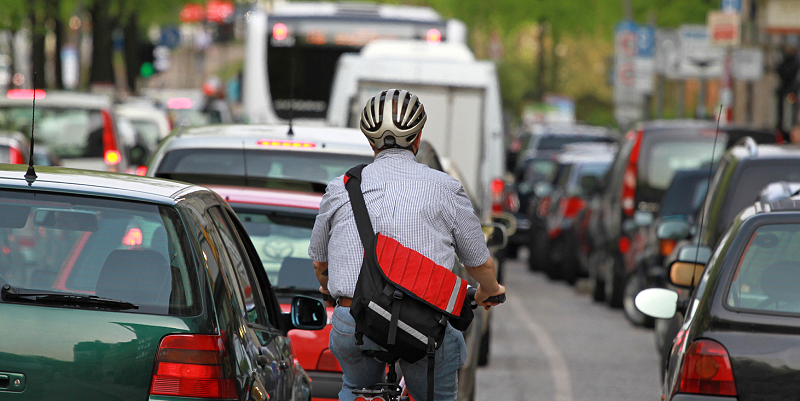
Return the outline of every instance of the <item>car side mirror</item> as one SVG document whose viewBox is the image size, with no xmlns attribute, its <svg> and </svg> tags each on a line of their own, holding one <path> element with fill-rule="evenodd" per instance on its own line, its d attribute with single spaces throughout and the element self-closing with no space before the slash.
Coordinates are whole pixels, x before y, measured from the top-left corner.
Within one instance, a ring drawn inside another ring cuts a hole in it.
<svg viewBox="0 0 800 401">
<path fill-rule="evenodd" d="M 698 263 L 676 261 L 671 264 L 669 270 L 669 281 L 674 285 L 686 288 L 692 288 L 696 286 L 700 279 L 706 264 Z"/>
<path fill-rule="evenodd" d="M 635 307 L 644 314 L 654 318 L 663 319 L 669 319 L 673 317 L 677 311 L 678 293 L 669 289 L 659 288 L 650 288 L 642 291 L 637 294 L 634 300 Z"/>
<path fill-rule="evenodd" d="M 690 226 L 685 220 L 679 219 L 666 219 L 659 222 L 656 228 L 656 236 L 658 239 L 675 240 L 685 239 L 689 237 L 690 233 Z"/>
<path fill-rule="evenodd" d="M 296 296 L 292 299 L 290 315 L 291 328 L 303 330 L 322 330 L 327 324 L 327 310 L 324 304 L 318 299 L 305 296 Z"/>
<path fill-rule="evenodd" d="M 484 228 L 486 233 L 488 230 L 492 230 L 488 234 L 486 244 L 488 248 L 503 249 L 507 244 L 508 240 L 508 236 L 506 226 L 500 223 L 495 222 L 491 225 Z"/>
</svg>

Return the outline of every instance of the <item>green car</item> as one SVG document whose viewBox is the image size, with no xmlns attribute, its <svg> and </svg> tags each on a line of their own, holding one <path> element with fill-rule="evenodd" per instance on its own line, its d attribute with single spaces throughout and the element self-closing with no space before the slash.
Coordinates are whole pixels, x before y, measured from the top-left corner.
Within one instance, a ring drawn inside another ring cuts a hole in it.
<svg viewBox="0 0 800 401">
<path fill-rule="evenodd" d="M 171 401 L 196 399 L 231 400 L 310 400 L 310 381 L 294 357 L 287 333 L 290 329 L 322 330 L 328 320 L 324 305 L 316 299 L 298 296 L 292 300 L 290 313 L 282 312 L 256 252 L 237 217 L 223 199 L 206 188 L 172 181 L 110 173 L 39 167 L 36 180 L 25 180 L 25 165 L 0 165 L 0 397 L 2 401 L 57 400 Z"/>
</svg>

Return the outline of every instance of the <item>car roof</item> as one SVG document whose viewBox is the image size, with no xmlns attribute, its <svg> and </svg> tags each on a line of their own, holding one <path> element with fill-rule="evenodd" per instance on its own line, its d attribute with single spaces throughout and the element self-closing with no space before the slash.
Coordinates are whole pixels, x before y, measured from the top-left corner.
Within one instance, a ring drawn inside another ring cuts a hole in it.
<svg viewBox="0 0 800 401">
<path fill-rule="evenodd" d="M 112 105 L 111 99 L 105 95 L 94 94 L 79 92 L 43 90 L 37 90 L 36 107 L 55 108 L 100 109 L 109 109 Z M 27 94 L 29 92 L 22 92 L 26 95 L 12 99 L 7 96 L 0 96 L 0 106 L 22 106 L 31 107 L 33 99 L 31 94 Z M 45 93 L 44 97 L 39 97 L 39 93 Z"/>
<path fill-rule="evenodd" d="M 54 167 L 35 166 L 35 170 L 38 177 L 29 185 L 24 178 L 28 165 L 0 165 L 0 188 L 9 189 L 52 191 L 76 194 L 99 195 L 132 200 L 145 201 L 166 204 L 175 204 L 175 198 L 182 192 L 190 188 L 201 188 L 194 185 L 175 181 L 124 174 Z"/>
<path fill-rule="evenodd" d="M 313 193 L 284 190 L 235 186 L 207 185 L 206 187 L 216 192 L 225 199 L 228 203 L 243 204 L 264 205 L 318 210 L 323 194 L 321 193 Z"/>
<path fill-rule="evenodd" d="M 565 135 L 588 136 L 611 137 L 613 132 L 611 129 L 605 127 L 577 124 L 551 124 L 538 127 L 533 134 L 538 136 L 557 135 Z"/>
<path fill-rule="evenodd" d="M 742 143 L 740 143 L 728 150 L 732 156 L 738 159 L 789 159 L 800 158 L 800 145 L 772 144 L 759 144 L 754 146 Z"/>
<path fill-rule="evenodd" d="M 292 127 L 293 135 L 289 135 L 289 126 L 281 124 L 275 125 L 232 125 L 213 125 L 197 127 L 189 127 L 177 131 L 168 138 L 169 142 L 167 150 L 201 148 L 246 149 L 281 149 L 289 151 L 306 151 L 374 156 L 374 152 L 361 132 L 357 129 L 319 126 L 306 126 L 296 125 Z M 304 148 L 303 143 L 313 145 Z M 293 142 L 298 146 L 292 146 Z M 263 144 L 258 143 L 265 140 Z"/>
</svg>

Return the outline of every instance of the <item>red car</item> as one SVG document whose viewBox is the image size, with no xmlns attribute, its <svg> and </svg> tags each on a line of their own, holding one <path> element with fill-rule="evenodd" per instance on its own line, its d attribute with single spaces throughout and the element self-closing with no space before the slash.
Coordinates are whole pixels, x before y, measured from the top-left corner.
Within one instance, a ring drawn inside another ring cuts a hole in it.
<svg viewBox="0 0 800 401">
<path fill-rule="evenodd" d="M 311 193 L 248 187 L 220 186 L 207 186 L 223 197 L 235 211 L 249 235 L 266 271 L 283 309 L 288 312 L 293 294 L 321 297 L 319 286 L 308 251 L 312 230 L 322 197 L 322 193 Z M 291 330 L 289 335 L 296 358 L 312 380 L 312 396 L 314 401 L 338 400 L 338 394 L 342 386 L 342 372 L 337 360 L 328 348 L 329 335 L 331 327 L 330 323 L 322 331 Z M 329 323 L 334 308 L 328 308 Z"/>
</svg>

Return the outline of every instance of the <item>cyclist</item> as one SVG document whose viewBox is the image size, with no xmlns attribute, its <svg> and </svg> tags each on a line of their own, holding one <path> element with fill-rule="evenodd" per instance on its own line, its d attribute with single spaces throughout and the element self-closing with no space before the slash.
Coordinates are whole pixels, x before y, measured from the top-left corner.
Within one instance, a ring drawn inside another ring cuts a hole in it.
<svg viewBox="0 0 800 401">
<path fill-rule="evenodd" d="M 374 230 L 393 238 L 442 266 L 452 268 L 456 255 L 479 284 L 475 298 L 480 306 L 487 308 L 498 304 L 486 302 L 489 297 L 505 293 L 505 288 L 497 282 L 495 265 L 486 246 L 480 222 L 460 183 L 448 175 L 418 163 L 415 158 L 427 117 L 422 104 L 416 96 L 404 90 L 390 89 L 379 93 L 368 101 L 363 111 L 360 126 L 375 152 L 375 161 L 364 168 L 361 177 L 361 188 Z M 343 373 L 343 387 L 339 394 L 339 400 L 354 400 L 353 391 L 385 380 L 386 364 L 362 355 L 363 350 L 381 350 L 379 346 L 365 337 L 363 345 L 356 345 L 354 319 L 349 312 L 363 259 L 364 251 L 357 229 L 343 175 L 330 182 L 321 202 L 309 249 L 322 293 L 332 296 L 336 301 L 328 347 L 340 363 Z M 466 360 L 466 346 L 461 332 L 448 325 L 444 342 L 435 353 L 435 400 L 455 400 L 457 391 L 457 372 Z M 417 401 L 425 401 L 427 393 L 427 363 L 425 359 L 413 364 L 400 360 L 400 366 L 411 395 Z"/>
</svg>

